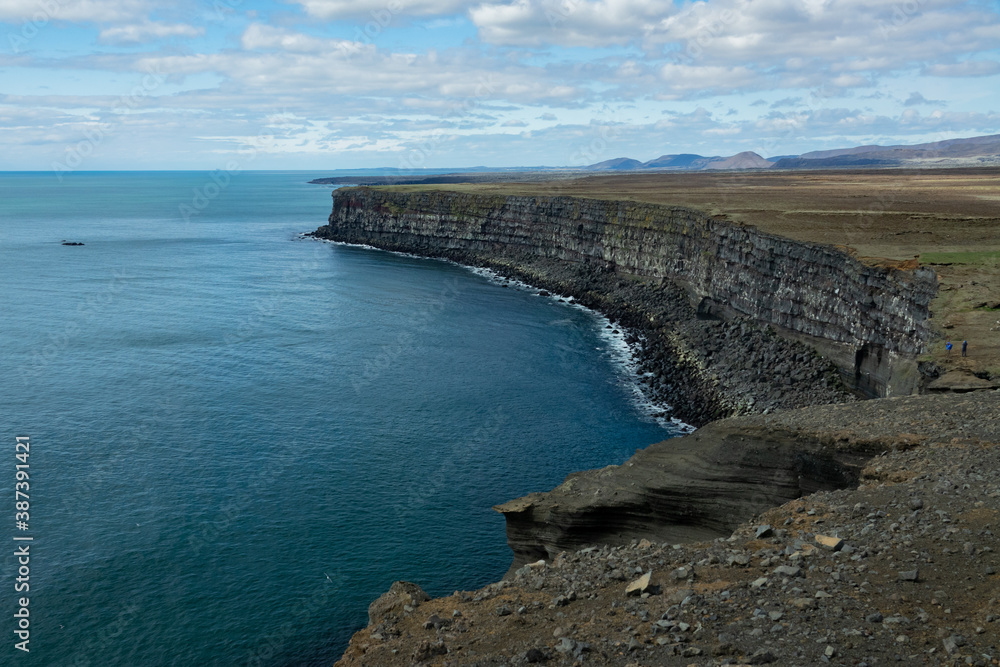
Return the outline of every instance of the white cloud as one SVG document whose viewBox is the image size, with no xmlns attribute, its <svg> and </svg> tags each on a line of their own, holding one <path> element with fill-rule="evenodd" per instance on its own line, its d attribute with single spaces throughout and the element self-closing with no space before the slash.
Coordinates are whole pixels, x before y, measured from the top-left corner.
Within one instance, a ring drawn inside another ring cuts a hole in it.
<svg viewBox="0 0 1000 667">
<path fill-rule="evenodd" d="M 970 135 L 1000 132 L 996 97 L 985 82 L 970 86 L 938 78 L 1000 75 L 1000 15 L 986 3 L 939 0 L 550 0 L 298 0 L 259 4 L 259 20 L 241 5 L 222 0 L 239 20 L 204 24 L 215 45 L 201 50 L 202 23 L 180 14 L 196 4 L 167 5 L 165 0 L 51 0 L 63 13 L 48 19 L 55 34 L 75 22 L 85 28 L 66 33 L 66 44 L 88 47 L 96 23 L 102 43 L 133 44 L 169 39 L 134 55 L 107 49 L 68 57 L 46 50 L 55 39 L 40 39 L 20 54 L 0 53 L 0 65 L 10 74 L 0 108 L 0 151 L 31 145 L 61 151 L 96 123 L 108 121 L 119 95 L 147 72 L 162 73 L 169 81 L 153 95 L 139 99 L 115 136 L 193 161 L 264 131 L 273 112 L 287 109 L 292 120 L 276 129 L 282 154 L 320 155 L 333 150 L 386 162 L 386 151 L 408 151 L 430 140 L 437 165 L 491 163 L 591 163 L 621 155 L 648 159 L 667 152 L 730 154 L 744 150 L 775 154 L 880 141 L 915 142 L 933 134 Z M 17 27 L 49 0 L 5 0 L 0 14 Z M 370 24 L 385 35 L 374 43 L 330 38 L 332 34 L 347 36 Z M 478 39 L 469 39 L 469 21 L 478 29 Z M 80 80 L 96 82 L 89 96 Z"/>
<path fill-rule="evenodd" d="M 654 28 L 656 20 L 673 10 L 664 9 L 673 5 L 653 0 L 515 0 L 511 2 L 487 2 L 471 9 L 468 16 L 479 29 L 481 37 L 487 42 L 506 45 L 537 46 L 554 43 L 571 46 L 600 46 L 612 44 L 622 44 L 641 39 L 645 33 Z"/>
<path fill-rule="evenodd" d="M 661 94 L 668 97 L 672 94 L 676 95 L 693 92 L 703 93 L 739 90 L 746 88 L 754 88 L 761 85 L 760 76 L 748 67 L 742 66 L 704 66 L 667 63 L 660 70 L 660 77 L 669 88 Z"/>
<path fill-rule="evenodd" d="M 1000 73 L 1000 62 L 988 60 L 969 60 L 963 62 L 951 64 L 937 64 L 928 66 L 924 69 L 924 73 L 932 76 L 949 77 L 969 77 L 990 76 Z"/>
<path fill-rule="evenodd" d="M 155 71 L 176 79 L 198 74 L 214 73 L 227 79 L 226 91 L 236 90 L 247 96 L 261 95 L 286 96 L 300 99 L 315 109 L 329 108 L 331 101 L 348 95 L 369 98 L 396 98 L 395 105 L 405 105 L 407 99 L 437 100 L 443 110 L 478 107 L 495 103 L 577 105 L 592 94 L 579 82 L 565 81 L 558 74 L 543 67 L 500 63 L 471 51 L 460 50 L 422 53 L 397 53 L 379 50 L 373 46 L 335 40 L 325 40 L 271 27 L 254 24 L 247 28 L 240 41 L 245 50 L 205 54 L 100 57 L 103 67 L 116 66 L 125 70 Z M 78 67 L 93 67 L 93 61 L 76 60 Z"/>
<path fill-rule="evenodd" d="M 370 46 L 357 42 L 337 40 L 322 39 L 258 23 L 253 23 L 245 30 L 241 38 L 241 46 L 247 50 L 278 50 L 297 53 L 328 53 L 332 52 L 353 53 L 363 50 L 373 50 Z"/>
<path fill-rule="evenodd" d="M 384 28 L 399 16 L 422 16 L 447 15 L 462 11 L 469 4 L 468 0 L 293 0 L 297 4 L 301 5 L 310 16 L 328 20 L 350 18 L 362 18 L 375 21 Z"/>
<path fill-rule="evenodd" d="M 955 0 L 922 0 L 917 3 L 901 3 L 897 0 L 843 0 L 836 2 L 789 0 L 718 0 L 687 2 L 679 6 L 653 0 L 512 0 L 502 2 L 488 1 L 468 12 L 484 41 L 494 44 L 539 47 L 554 44 L 570 46 L 640 45 L 646 56 L 638 62 L 626 61 L 619 66 L 617 85 L 625 86 L 646 76 L 644 70 L 659 60 L 663 77 L 676 82 L 675 89 L 697 91 L 696 78 L 706 74 L 705 87 L 713 92 L 771 88 L 775 89 L 830 85 L 840 88 L 871 86 L 878 77 L 919 69 L 929 62 L 956 59 L 995 50 L 1000 42 L 1000 16 L 981 5 Z M 941 76 L 977 76 L 995 73 L 1000 66 L 992 61 L 979 60 L 953 65 L 930 65 L 925 72 Z M 727 76 L 725 69 L 737 69 L 747 77 Z"/>
<path fill-rule="evenodd" d="M 151 2 L 144 0 L 4 0 L 0 5 L 0 20 L 12 22 L 29 21 L 40 27 L 54 21 L 92 22 L 105 24 L 114 22 L 134 20 L 146 16 L 151 9 Z"/>
<path fill-rule="evenodd" d="M 100 42 L 110 44 L 137 44 L 170 37 L 197 37 L 203 35 L 205 29 L 182 23 L 173 24 L 151 21 L 141 23 L 116 26 L 102 30 L 98 38 Z"/>
<path fill-rule="evenodd" d="M 904 106 L 926 105 L 939 106 L 946 104 L 943 100 L 933 100 L 927 99 L 920 93 L 915 91 L 910 93 L 909 97 L 904 102 Z"/>
</svg>

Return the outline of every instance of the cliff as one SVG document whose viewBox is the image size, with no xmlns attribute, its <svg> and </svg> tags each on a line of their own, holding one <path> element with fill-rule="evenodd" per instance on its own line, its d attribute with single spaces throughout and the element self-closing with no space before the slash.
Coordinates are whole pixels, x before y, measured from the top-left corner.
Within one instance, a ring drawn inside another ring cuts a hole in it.
<svg viewBox="0 0 1000 667">
<path fill-rule="evenodd" d="M 315 233 L 322 238 L 440 257 L 493 268 L 572 295 L 634 329 L 646 343 L 654 393 L 677 409 L 680 416 L 699 424 L 718 417 L 841 400 L 835 382 L 798 342 L 804 342 L 835 365 L 847 386 L 869 397 L 916 393 L 921 381 L 914 359 L 931 338 L 929 305 L 938 287 L 933 271 L 868 265 L 839 248 L 790 240 L 685 208 L 642 203 L 561 197 L 490 196 L 442 191 L 402 191 L 356 188 L 335 191 L 330 223 Z M 732 374 L 750 374 L 746 381 L 732 383 Z M 715 321 L 717 325 L 693 325 L 693 321 Z M 770 338 L 771 330 L 783 335 L 781 341 Z"/>
<path fill-rule="evenodd" d="M 885 439 L 866 438 L 857 434 L 804 432 L 789 423 L 759 424 L 747 416 L 714 422 L 689 435 L 657 443 L 639 451 L 622 465 L 570 474 L 560 486 L 548 492 L 532 494 L 494 507 L 506 517 L 508 544 L 514 553 L 511 571 L 536 560 L 550 560 L 563 551 L 575 551 L 596 544 L 624 544 L 633 539 L 678 543 L 728 536 L 746 518 L 807 494 L 856 486 L 865 462 L 887 448 Z"/>
<path fill-rule="evenodd" d="M 514 564 L 506 579 L 475 593 L 416 603 L 420 589 L 400 584 L 373 605 L 372 624 L 353 639 L 342 664 L 501 664 L 550 660 L 567 665 L 594 653 L 602 664 L 633 664 L 640 655 L 660 664 L 686 664 L 698 654 L 741 655 L 754 664 L 815 659 L 842 653 L 854 661 L 892 658 L 904 644 L 945 636 L 944 651 L 957 658 L 975 624 L 994 621 L 993 607 L 962 598 L 963 624 L 957 631 L 946 616 L 935 623 L 903 582 L 933 581 L 938 599 L 962 597 L 971 571 L 952 547 L 941 549 L 942 570 L 932 567 L 936 520 L 923 518 L 919 496 L 965 488 L 952 500 L 930 502 L 944 524 L 996 505 L 983 469 L 995 454 L 998 394 L 914 396 L 853 403 L 858 395 L 886 397 L 917 393 L 923 382 L 916 359 L 932 338 L 929 307 L 938 287 L 934 272 L 916 267 L 870 265 L 838 248 L 783 238 L 686 208 L 620 201 L 358 188 L 336 191 L 329 223 L 314 234 L 321 238 L 437 257 L 495 269 L 600 310 L 629 330 L 650 392 L 699 431 L 643 449 L 623 465 L 571 474 L 561 486 L 495 507 L 505 515 Z M 965 558 L 993 552 L 975 542 L 993 535 L 973 520 L 962 538 Z M 922 623 L 901 634 L 897 623 L 910 624 L 898 602 Z M 865 643 L 825 638 L 834 626 L 839 637 L 867 637 Z M 980 579 L 992 581 L 995 571 L 991 554 Z M 764 511 L 770 527 L 746 523 Z M 783 632 L 795 635 L 796 650 L 783 645 Z M 677 543 L 725 537 L 729 540 L 681 546 Z M 776 642 L 761 639 L 765 619 Z M 873 627 L 857 628 L 853 617 L 865 618 Z M 882 612 L 897 605 L 881 630 Z"/>
<path fill-rule="evenodd" d="M 396 584 L 370 608 L 370 626 L 356 633 L 338 666 L 481 665 L 543 664 L 686 667 L 693 664 L 996 665 L 1000 654 L 1000 603 L 996 594 L 1000 568 L 995 533 L 1000 510 L 1000 471 L 996 466 L 1000 433 L 1000 391 L 914 396 L 808 408 L 773 415 L 737 417 L 702 429 L 702 444 L 716 453 L 715 439 L 746 450 L 741 462 L 752 474 L 725 482 L 742 489 L 754 510 L 770 498 L 779 503 L 786 490 L 816 491 L 741 522 L 734 519 L 700 535 L 717 539 L 681 544 L 682 536 L 643 528 L 612 543 L 579 539 L 532 555 L 546 559 L 516 568 L 502 582 L 432 600 L 413 584 Z M 568 510 L 597 486 L 610 502 L 618 486 L 603 486 L 606 470 L 575 475 L 545 500 L 529 496 L 531 511 L 567 517 L 577 530 L 600 514 L 592 507 L 576 518 Z M 803 478 L 781 472 L 770 485 L 772 463 L 763 436 L 817 453 L 829 463 L 816 467 L 807 458 L 799 465 Z M 665 442 L 658 449 L 615 470 L 632 470 L 636 479 L 671 475 Z M 694 508 L 711 498 L 697 497 L 698 480 L 722 477 L 722 469 L 686 467 L 697 473 L 679 504 Z M 859 486 L 835 491 L 823 490 L 845 473 Z M 857 461 L 877 450 L 885 450 L 861 468 Z M 680 444 L 679 464 L 694 451 Z M 630 533 L 638 524 L 626 518 L 622 532 Z M 648 494 L 652 505 L 661 494 Z"/>
</svg>

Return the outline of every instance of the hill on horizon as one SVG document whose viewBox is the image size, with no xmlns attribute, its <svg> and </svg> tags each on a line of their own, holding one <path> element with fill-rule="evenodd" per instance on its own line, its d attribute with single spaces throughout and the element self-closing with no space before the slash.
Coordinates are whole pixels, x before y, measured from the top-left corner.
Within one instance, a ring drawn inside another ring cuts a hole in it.
<svg viewBox="0 0 1000 667">
<path fill-rule="evenodd" d="M 783 155 L 769 160 L 752 151 L 745 151 L 729 157 L 715 156 L 708 157 L 690 153 L 666 154 L 646 162 L 626 157 L 615 158 L 584 167 L 588 171 L 623 171 L 658 170 L 696 171 L 701 170 L 784 169 L 854 168 L 861 167 L 880 168 L 909 166 L 920 167 L 943 166 L 1000 166 L 1000 134 L 947 140 L 911 145 L 894 145 L 890 146 L 870 145 L 810 152 L 799 155 Z"/>
</svg>

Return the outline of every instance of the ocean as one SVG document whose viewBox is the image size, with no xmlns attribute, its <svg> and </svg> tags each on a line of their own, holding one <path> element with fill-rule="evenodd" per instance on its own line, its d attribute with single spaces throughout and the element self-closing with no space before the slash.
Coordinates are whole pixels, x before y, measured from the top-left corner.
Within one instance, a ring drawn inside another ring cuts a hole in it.
<svg viewBox="0 0 1000 667">
<path fill-rule="evenodd" d="M 414 581 L 435 597 L 499 580 L 511 562 L 502 519 L 491 505 L 558 485 L 569 472 L 623 462 L 637 449 L 680 433 L 679 427 L 653 420 L 637 393 L 622 343 L 594 313 L 451 263 L 300 238 L 327 221 L 331 188 L 307 183 L 321 172 L 104 172 L 0 174 L 0 304 L 3 382 L 0 386 L 0 483 L 7 547 L 0 563 L 2 661 L 12 665 L 332 665 L 352 633 L 367 624 L 367 606 L 395 580 Z"/>
</svg>

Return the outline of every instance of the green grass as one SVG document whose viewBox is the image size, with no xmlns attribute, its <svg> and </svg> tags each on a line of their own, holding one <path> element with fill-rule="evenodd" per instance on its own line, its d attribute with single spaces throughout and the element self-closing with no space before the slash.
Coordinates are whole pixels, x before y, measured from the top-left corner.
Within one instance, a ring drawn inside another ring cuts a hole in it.
<svg viewBox="0 0 1000 667">
<path fill-rule="evenodd" d="M 1000 251 L 972 251 L 970 252 L 929 252 L 921 253 L 920 258 L 920 262 L 924 264 L 959 264 L 983 266 L 995 266 L 1000 265 Z"/>
</svg>

